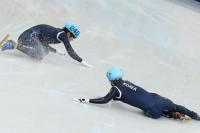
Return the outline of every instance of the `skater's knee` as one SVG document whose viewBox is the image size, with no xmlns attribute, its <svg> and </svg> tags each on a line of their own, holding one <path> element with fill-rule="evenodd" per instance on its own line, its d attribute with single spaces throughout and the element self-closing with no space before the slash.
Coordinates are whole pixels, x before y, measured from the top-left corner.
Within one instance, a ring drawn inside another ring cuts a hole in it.
<svg viewBox="0 0 200 133">
<path fill-rule="evenodd" d="M 161 116 L 162 115 L 155 114 L 154 116 L 153 114 L 151 118 L 155 119 L 159 119 Z"/>
<path fill-rule="evenodd" d="M 156 119 L 160 118 L 162 115 L 161 113 L 157 112 L 145 112 L 145 114 L 146 116 L 151 118 Z"/>
<path fill-rule="evenodd" d="M 161 117 L 161 115 L 159 114 L 152 114 L 147 117 L 149 117 L 155 119 L 157 119 Z"/>
</svg>

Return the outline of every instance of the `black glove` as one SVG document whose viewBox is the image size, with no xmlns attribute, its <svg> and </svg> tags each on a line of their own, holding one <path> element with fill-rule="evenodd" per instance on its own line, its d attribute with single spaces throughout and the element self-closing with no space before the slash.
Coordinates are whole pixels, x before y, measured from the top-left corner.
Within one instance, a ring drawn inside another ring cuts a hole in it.
<svg viewBox="0 0 200 133">
<path fill-rule="evenodd" d="M 82 98 L 78 99 L 80 101 L 78 102 L 85 103 L 89 103 L 89 99 Z"/>
</svg>

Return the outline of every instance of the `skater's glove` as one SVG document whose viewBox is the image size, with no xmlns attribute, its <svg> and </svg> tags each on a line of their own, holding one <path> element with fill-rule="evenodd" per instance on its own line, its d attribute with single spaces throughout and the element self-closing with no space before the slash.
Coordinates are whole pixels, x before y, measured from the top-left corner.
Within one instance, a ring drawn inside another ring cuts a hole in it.
<svg viewBox="0 0 200 133">
<path fill-rule="evenodd" d="M 87 61 L 82 60 L 82 62 L 81 62 L 84 66 L 89 67 L 94 67 L 86 62 Z"/>
<path fill-rule="evenodd" d="M 89 99 L 81 98 L 77 100 L 81 103 L 89 103 Z"/>
</svg>

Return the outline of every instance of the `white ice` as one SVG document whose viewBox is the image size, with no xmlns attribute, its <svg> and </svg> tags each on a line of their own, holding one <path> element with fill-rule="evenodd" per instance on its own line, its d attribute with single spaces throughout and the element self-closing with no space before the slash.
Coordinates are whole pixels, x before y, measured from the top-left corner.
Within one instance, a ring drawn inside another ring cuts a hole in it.
<svg viewBox="0 0 200 133">
<path fill-rule="evenodd" d="M 105 133 L 120 133 L 124 132 L 141 133 L 199 133 L 200 127 L 197 121 L 182 122 L 163 118 L 156 120 L 145 117 L 140 110 L 126 105 L 119 102 L 111 102 L 105 105 L 91 105 L 76 103 L 72 99 L 82 97 L 91 98 L 103 96 L 109 91 L 110 86 L 105 76 L 106 69 L 112 65 L 117 65 L 123 68 L 125 73 L 124 79 L 127 79 L 144 88 L 152 92 L 158 93 L 199 113 L 200 109 L 199 103 L 200 99 L 199 93 L 200 79 L 200 54 L 199 50 L 200 34 L 200 3 L 192 0 L 36 0 L 1 0 L 0 9 L 0 37 L 2 38 L 8 33 L 12 34 L 10 38 L 15 40 L 26 29 L 37 24 L 45 23 L 58 27 L 62 27 L 67 20 L 71 20 L 79 24 L 81 28 L 81 37 L 71 43 L 78 54 L 95 67 L 91 69 L 83 67 L 68 57 L 62 57 L 54 54 L 50 54 L 41 62 L 35 61 L 18 51 L 6 51 L 0 53 L 0 132 L 3 133 Z M 64 46 L 61 44 L 52 46 L 65 52 Z"/>
</svg>

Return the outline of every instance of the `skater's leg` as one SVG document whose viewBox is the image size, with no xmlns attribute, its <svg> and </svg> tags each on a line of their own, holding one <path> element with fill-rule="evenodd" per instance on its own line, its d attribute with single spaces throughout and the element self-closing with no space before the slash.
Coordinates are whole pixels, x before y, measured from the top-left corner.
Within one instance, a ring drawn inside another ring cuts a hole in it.
<svg viewBox="0 0 200 133">
<path fill-rule="evenodd" d="M 162 115 L 162 111 L 160 107 L 161 106 L 154 105 L 156 106 L 154 106 L 150 108 L 145 111 L 145 115 L 148 117 L 156 119 L 160 118 Z"/>
<path fill-rule="evenodd" d="M 186 115 L 192 118 L 193 119 L 200 119 L 197 113 L 194 112 L 188 109 L 183 106 L 175 104 L 170 100 L 168 99 L 166 99 L 162 102 L 163 106 L 162 104 L 163 112 L 163 116 L 170 117 L 172 117 L 176 119 L 181 117 L 182 116 Z"/>
<path fill-rule="evenodd" d="M 43 47 L 42 44 L 37 44 L 36 42 L 33 46 L 21 45 L 18 46 L 17 49 L 22 52 L 31 57 L 38 60 L 42 60 L 48 53 L 48 50 Z"/>
<path fill-rule="evenodd" d="M 173 111 L 174 111 L 176 106 L 170 99 L 164 98 L 160 98 L 156 104 L 154 105 L 152 109 L 150 109 L 150 114 L 154 116 L 154 117 L 158 117 L 158 118 L 162 116 L 164 116 L 170 118 L 173 116 L 171 115 Z"/>
<path fill-rule="evenodd" d="M 33 37 L 29 32 L 28 36 L 27 34 L 23 34 L 23 35 L 19 37 L 18 42 L 19 45 L 18 45 L 17 49 L 31 57 L 38 60 L 42 60 L 49 52 L 48 48 L 41 43 L 36 37 Z"/>
<path fill-rule="evenodd" d="M 200 119 L 197 113 L 188 109 L 185 107 L 181 105 L 176 105 L 175 111 L 178 112 L 179 112 L 188 116 L 192 118 L 193 119 Z"/>
</svg>

